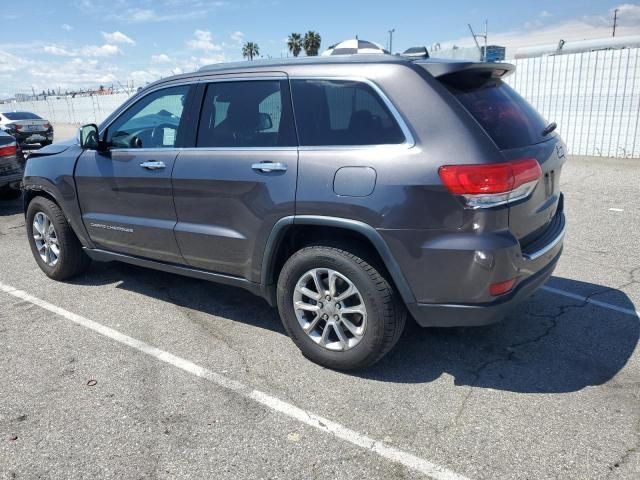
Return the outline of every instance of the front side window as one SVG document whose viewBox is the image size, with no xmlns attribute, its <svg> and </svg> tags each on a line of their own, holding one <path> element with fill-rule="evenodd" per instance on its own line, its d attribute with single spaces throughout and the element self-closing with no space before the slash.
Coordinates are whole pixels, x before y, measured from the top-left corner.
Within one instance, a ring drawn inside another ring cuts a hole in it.
<svg viewBox="0 0 640 480">
<path fill-rule="evenodd" d="M 395 119 L 380 97 L 369 84 L 356 81 L 311 79 L 313 80 L 292 80 L 293 102 L 300 144 L 304 146 L 334 146 L 399 144 L 405 141 L 404 135 Z"/>
<path fill-rule="evenodd" d="M 248 147 L 279 147 L 296 145 L 291 110 L 287 97 L 288 93 L 286 81 L 276 80 L 254 80 L 249 81 L 228 81 L 208 84 L 202 108 L 198 130 L 197 147 L 243 148 Z"/>
<path fill-rule="evenodd" d="M 127 110 L 109 126 L 109 140 L 112 148 L 175 148 L 182 121 L 182 116 L 189 86 L 178 86 L 164 89 L 154 92 L 144 97 Z"/>
</svg>

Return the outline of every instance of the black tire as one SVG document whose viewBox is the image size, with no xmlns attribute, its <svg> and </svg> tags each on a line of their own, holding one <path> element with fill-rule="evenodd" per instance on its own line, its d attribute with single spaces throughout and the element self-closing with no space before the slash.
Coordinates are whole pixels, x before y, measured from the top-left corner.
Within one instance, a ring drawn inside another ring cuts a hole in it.
<svg viewBox="0 0 640 480">
<path fill-rule="evenodd" d="M 34 257 L 42 271 L 49 277 L 56 280 L 65 280 L 77 275 L 84 271 L 90 263 L 90 259 L 83 250 L 82 246 L 58 205 L 49 199 L 42 197 L 36 197 L 30 203 L 27 209 L 26 224 L 29 243 Z M 39 254 L 33 234 L 33 225 L 35 216 L 39 212 L 44 213 L 51 221 L 55 229 L 59 248 L 58 262 L 53 266 L 46 263 Z"/>
<path fill-rule="evenodd" d="M 406 309 L 393 286 L 380 271 L 361 257 L 349 251 L 329 246 L 318 245 L 304 248 L 298 251 L 287 260 L 280 273 L 277 286 L 277 302 L 280 315 L 286 331 L 305 357 L 316 363 L 329 368 L 340 370 L 360 369 L 371 365 L 378 361 L 394 347 L 401 335 L 406 321 Z M 293 302 L 293 296 L 297 283 L 305 273 L 316 268 L 328 268 L 336 271 L 348 278 L 360 292 L 367 314 L 367 325 L 361 340 L 354 346 L 346 350 L 338 351 L 328 350 L 311 339 L 303 329 L 297 317 Z"/>
</svg>

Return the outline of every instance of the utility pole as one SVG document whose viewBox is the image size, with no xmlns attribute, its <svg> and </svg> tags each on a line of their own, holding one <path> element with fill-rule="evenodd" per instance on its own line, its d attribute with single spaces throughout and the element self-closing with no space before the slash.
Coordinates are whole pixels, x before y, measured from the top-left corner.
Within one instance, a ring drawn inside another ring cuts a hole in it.
<svg viewBox="0 0 640 480">
<path fill-rule="evenodd" d="M 395 28 L 392 28 L 392 29 L 388 31 L 389 35 L 389 51 L 392 55 L 393 53 L 392 45 L 393 39 L 393 33 L 395 32 Z"/>
<path fill-rule="evenodd" d="M 615 9 L 614 11 L 613 28 L 612 37 L 615 37 L 617 22 L 617 17 L 618 9 Z"/>
<path fill-rule="evenodd" d="M 489 21 L 485 20 L 485 34 L 475 34 L 470 24 L 467 25 L 472 35 L 474 41 L 481 55 L 481 60 L 486 62 L 487 54 L 487 49 L 488 27 L 488 22 Z M 484 53 L 477 40 L 477 37 L 484 38 Z"/>
</svg>

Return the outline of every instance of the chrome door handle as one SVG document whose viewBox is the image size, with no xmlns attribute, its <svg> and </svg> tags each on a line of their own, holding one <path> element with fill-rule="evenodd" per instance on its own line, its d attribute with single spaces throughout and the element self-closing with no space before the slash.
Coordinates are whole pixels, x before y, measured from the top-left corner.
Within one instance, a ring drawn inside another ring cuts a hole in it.
<svg viewBox="0 0 640 480">
<path fill-rule="evenodd" d="M 277 171 L 287 171 L 287 165 L 283 163 L 279 162 L 260 162 L 252 164 L 252 169 L 258 171 L 265 172 L 265 173 Z"/>
<path fill-rule="evenodd" d="M 146 169 L 153 170 L 163 169 L 167 167 L 166 166 L 164 162 L 158 161 L 148 161 L 141 163 L 140 166 Z"/>
</svg>

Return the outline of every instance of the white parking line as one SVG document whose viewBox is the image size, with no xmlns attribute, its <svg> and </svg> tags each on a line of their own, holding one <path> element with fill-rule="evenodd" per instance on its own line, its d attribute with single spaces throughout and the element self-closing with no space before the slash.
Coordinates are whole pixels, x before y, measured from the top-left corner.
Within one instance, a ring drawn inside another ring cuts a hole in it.
<svg viewBox="0 0 640 480">
<path fill-rule="evenodd" d="M 541 286 L 542 290 L 586 303 L 592 304 L 596 306 L 639 318 L 640 318 L 640 313 L 636 310 L 622 307 L 606 302 L 601 301 L 583 296 L 574 293 L 548 286 Z"/>
<path fill-rule="evenodd" d="M 357 432 L 337 423 L 300 408 L 261 391 L 200 366 L 190 361 L 167 352 L 108 327 L 45 301 L 26 292 L 0 282 L 0 290 L 22 300 L 38 306 L 97 333 L 172 365 L 194 375 L 253 400 L 272 410 L 279 412 L 302 423 L 367 450 L 382 457 L 437 480 L 468 480 L 467 478 L 448 469 Z"/>
</svg>

